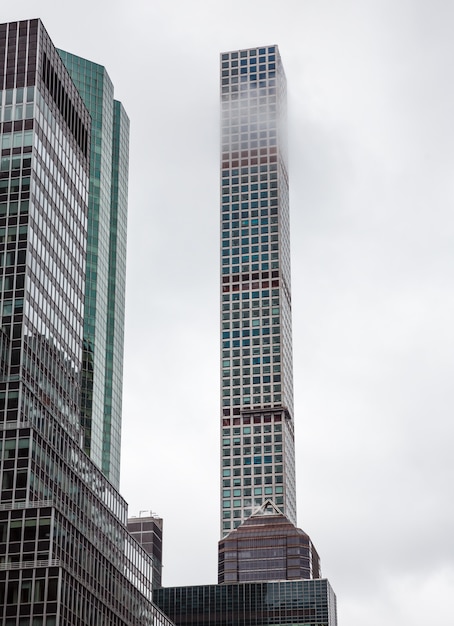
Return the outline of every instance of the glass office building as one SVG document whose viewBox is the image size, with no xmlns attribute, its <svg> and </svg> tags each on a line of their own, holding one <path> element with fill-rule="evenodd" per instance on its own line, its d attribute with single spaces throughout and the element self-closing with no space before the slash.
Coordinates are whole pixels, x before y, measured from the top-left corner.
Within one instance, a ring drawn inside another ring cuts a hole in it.
<svg viewBox="0 0 454 626">
<path fill-rule="evenodd" d="M 320 564 L 318 554 L 309 536 L 292 524 L 269 500 L 256 512 L 219 542 L 218 561 L 218 583 L 248 582 L 321 578 Z"/>
<path fill-rule="evenodd" d="M 236 528 L 267 500 L 271 500 L 292 523 L 296 524 L 291 305 L 289 207 L 286 137 L 286 79 L 277 45 L 230 52 L 221 54 L 221 392 L 221 537 Z"/>
<path fill-rule="evenodd" d="M 154 601 L 177 626 L 269 626 L 273 625 L 286 626 L 337 626 L 336 599 L 327 579 L 288 581 L 168 588 L 157 589 L 154 593 Z"/>
<path fill-rule="evenodd" d="M 105 623 L 113 626 L 171 624 L 152 602 L 153 564 L 149 555 L 131 538 L 126 528 L 127 518 L 126 503 L 96 464 L 83 451 L 83 429 L 80 423 L 80 384 L 84 355 L 84 303 L 90 180 L 90 141 L 92 120 L 89 111 L 39 19 L 0 25 L 0 357 L 0 623 L 7 626 L 98 626 Z"/>
<path fill-rule="evenodd" d="M 90 141 L 90 178 L 88 208 L 83 360 L 82 379 L 81 422 L 83 429 L 85 451 L 115 486 L 119 488 L 120 464 L 125 290 L 129 125 L 129 121 L 121 103 L 114 99 L 114 87 L 104 67 L 75 55 L 59 50 L 60 55 L 93 119 Z"/>
</svg>

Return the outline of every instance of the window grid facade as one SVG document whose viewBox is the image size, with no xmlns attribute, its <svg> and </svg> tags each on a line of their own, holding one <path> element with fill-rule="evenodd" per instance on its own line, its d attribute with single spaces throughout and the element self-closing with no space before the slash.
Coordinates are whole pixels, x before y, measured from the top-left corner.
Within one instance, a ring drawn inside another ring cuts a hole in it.
<svg viewBox="0 0 454 626">
<path fill-rule="evenodd" d="M 90 114 L 39 19 L 0 25 L 0 448 L 0 623 L 5 626 L 111 626 L 171 624 L 152 602 L 153 560 L 127 532 L 127 505 L 98 466 L 84 452 L 80 416 L 80 383 L 83 359 L 84 316 L 91 123 Z M 125 192 L 125 181 L 118 171 L 118 194 Z M 109 227 L 105 245 L 110 246 Z"/>
<path fill-rule="evenodd" d="M 84 349 L 82 387 L 82 407 L 81 420 L 84 436 L 84 448 L 93 460 L 118 488 L 120 475 L 120 466 L 124 320 L 125 297 L 127 206 L 129 147 L 129 120 L 121 104 L 114 99 L 114 87 L 104 67 L 60 49 L 59 53 L 93 119 L 91 138 L 89 209 L 87 226 L 88 234 L 84 326 Z"/>
<path fill-rule="evenodd" d="M 277 46 L 221 53 L 221 420 L 221 537 L 238 526 L 267 499 L 271 499 L 292 522 L 296 524 L 296 505 L 294 456 L 289 217 L 286 136 L 286 80 Z"/>
<path fill-rule="evenodd" d="M 219 542 L 218 563 L 218 584 L 241 582 L 270 581 L 281 580 L 314 579 L 321 578 L 320 565 L 318 554 L 309 537 L 305 532 L 297 528 L 282 514 L 277 511 L 270 502 L 266 502 L 259 512 L 251 516 L 237 529 L 231 532 Z"/>
<path fill-rule="evenodd" d="M 189 587 L 163 588 L 154 591 L 154 601 L 177 626 L 269 626 L 273 625 L 288 626 L 337 626 L 336 596 L 325 578 L 317 580 L 287 581 L 264 583 L 246 583 Z"/>
</svg>

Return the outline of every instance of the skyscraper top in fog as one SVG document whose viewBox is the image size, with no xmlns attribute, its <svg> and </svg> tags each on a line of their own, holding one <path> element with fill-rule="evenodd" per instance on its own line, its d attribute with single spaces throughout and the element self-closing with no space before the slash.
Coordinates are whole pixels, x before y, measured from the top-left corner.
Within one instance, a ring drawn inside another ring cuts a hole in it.
<svg viewBox="0 0 454 626">
<path fill-rule="evenodd" d="M 296 523 L 295 459 L 294 446 L 292 340 L 290 275 L 289 201 L 286 140 L 286 80 L 277 45 L 229 52 L 221 54 L 221 113 L 222 117 L 221 176 L 221 355 L 222 390 L 221 395 L 222 446 L 221 459 L 221 537 L 236 528 L 267 500 L 271 500 L 292 523 Z"/>
</svg>

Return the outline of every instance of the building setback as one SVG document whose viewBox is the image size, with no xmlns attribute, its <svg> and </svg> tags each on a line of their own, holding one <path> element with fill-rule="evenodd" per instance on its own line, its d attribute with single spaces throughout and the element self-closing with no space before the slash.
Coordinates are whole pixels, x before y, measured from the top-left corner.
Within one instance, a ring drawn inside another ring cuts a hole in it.
<svg viewBox="0 0 454 626">
<path fill-rule="evenodd" d="M 286 80 L 277 45 L 221 54 L 221 327 L 221 538 L 236 528 L 267 500 L 271 500 L 292 523 L 296 524 L 296 507 L 293 394 L 289 212 L 286 140 Z"/>
<path fill-rule="evenodd" d="M 126 503 L 83 449 L 83 429 L 80 423 L 80 383 L 83 359 L 85 280 L 86 276 L 87 218 L 89 207 L 91 118 L 86 106 L 39 19 L 0 25 L 0 89 L 1 101 L 0 136 L 0 306 L 0 622 L 6 626 L 100 626 L 171 624 L 152 602 L 152 560 L 128 534 Z M 98 244 L 109 246 L 109 239 Z"/>
</svg>

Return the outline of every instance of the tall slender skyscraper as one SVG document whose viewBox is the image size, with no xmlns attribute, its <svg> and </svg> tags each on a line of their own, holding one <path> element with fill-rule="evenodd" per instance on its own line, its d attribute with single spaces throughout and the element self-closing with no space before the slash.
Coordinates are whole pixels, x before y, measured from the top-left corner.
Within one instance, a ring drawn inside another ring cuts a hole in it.
<svg viewBox="0 0 454 626">
<path fill-rule="evenodd" d="M 87 217 L 89 212 L 91 119 L 88 109 L 39 19 L 0 25 L 0 495 L 0 623 L 6 626 L 98 626 L 103 623 L 115 626 L 170 624 L 152 602 L 153 561 L 127 533 L 127 504 L 84 450 L 80 414 L 80 385 L 84 343 L 84 304 L 87 240 Z M 109 247 L 109 227 L 106 238 L 98 241 L 99 246 Z M 106 155 L 108 169 L 112 167 L 112 148 Z M 95 152 L 104 150 L 102 145 L 95 145 Z"/>
<path fill-rule="evenodd" d="M 125 295 L 127 204 L 129 121 L 121 103 L 114 99 L 114 87 L 104 67 L 82 58 L 60 50 L 60 55 L 87 107 L 92 119 L 90 150 L 90 174 L 85 299 L 81 413 L 85 451 L 115 486 L 119 487 L 120 469 L 123 350 Z"/>
<path fill-rule="evenodd" d="M 294 446 L 292 346 L 290 266 L 289 203 L 286 138 L 286 80 L 277 45 L 225 53 L 221 54 L 221 106 L 222 110 L 221 187 L 221 371 L 222 380 L 221 537 L 236 528 L 268 499 L 292 522 L 296 524 L 295 463 Z"/>
<path fill-rule="evenodd" d="M 154 602 L 179 626 L 258 626 L 303 624 L 307 626 L 337 626 L 336 597 L 327 580 L 321 579 L 318 555 L 308 535 L 296 527 L 294 462 L 288 184 L 285 133 L 285 78 L 277 47 L 269 46 L 221 54 L 222 134 L 221 169 L 221 257 L 222 349 L 221 538 L 219 544 L 218 585 L 155 589 Z"/>
</svg>

